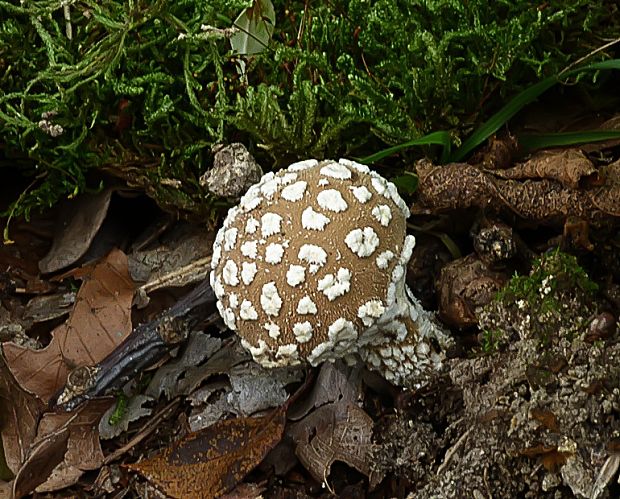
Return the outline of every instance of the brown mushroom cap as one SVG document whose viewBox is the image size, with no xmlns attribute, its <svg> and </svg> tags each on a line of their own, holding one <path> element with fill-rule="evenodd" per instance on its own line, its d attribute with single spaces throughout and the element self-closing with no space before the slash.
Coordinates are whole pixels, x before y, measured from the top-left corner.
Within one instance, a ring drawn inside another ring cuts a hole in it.
<svg viewBox="0 0 620 499">
<path fill-rule="evenodd" d="M 414 242 L 406 243 L 406 220 L 409 210 L 393 185 L 365 166 L 347 160 L 318 162 L 309 160 L 291 165 L 288 169 L 266 175 L 246 193 L 237 207 L 231 209 L 215 241 L 211 281 L 218 300 L 218 308 L 227 325 L 238 333 L 256 361 L 265 366 L 289 365 L 308 360 L 313 366 L 324 360 L 343 357 L 358 351 L 360 346 L 372 342 L 380 332 L 372 327 L 395 301 L 396 280 L 401 280 L 404 269 L 402 254 L 406 246 L 409 255 Z"/>
</svg>

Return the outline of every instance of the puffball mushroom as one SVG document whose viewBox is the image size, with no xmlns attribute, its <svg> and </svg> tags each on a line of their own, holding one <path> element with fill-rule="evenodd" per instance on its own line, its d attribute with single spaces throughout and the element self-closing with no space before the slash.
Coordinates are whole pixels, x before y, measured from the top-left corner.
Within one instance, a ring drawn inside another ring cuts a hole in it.
<svg viewBox="0 0 620 499">
<path fill-rule="evenodd" d="M 305 362 L 315 366 L 324 361 L 342 358 L 351 361 L 358 355 L 392 382 L 405 386 L 420 386 L 431 370 L 439 369 L 450 339 L 410 293 L 405 284 L 405 271 L 415 243 L 414 237 L 405 233 L 409 210 L 394 185 L 364 165 L 342 159 L 338 162 L 309 160 L 296 163 L 276 173 L 268 173 L 241 198 L 239 205 L 230 210 L 215 239 L 210 282 L 217 298 L 217 307 L 227 326 L 241 337 L 241 343 L 252 355 L 254 360 L 265 367 L 289 366 Z"/>
</svg>

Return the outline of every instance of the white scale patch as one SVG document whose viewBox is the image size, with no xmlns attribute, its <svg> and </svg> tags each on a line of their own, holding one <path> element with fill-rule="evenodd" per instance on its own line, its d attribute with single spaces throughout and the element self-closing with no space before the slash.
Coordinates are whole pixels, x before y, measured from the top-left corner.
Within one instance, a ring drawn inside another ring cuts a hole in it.
<svg viewBox="0 0 620 499">
<path fill-rule="evenodd" d="M 328 337 L 336 346 L 340 343 L 350 344 L 357 339 L 357 332 L 353 323 L 343 318 L 339 318 L 330 325 L 328 329 Z"/>
<path fill-rule="evenodd" d="M 241 303 L 239 315 L 241 319 L 250 321 L 252 320 L 256 320 L 258 317 L 257 311 L 249 300 L 243 300 L 243 302 Z"/>
<path fill-rule="evenodd" d="M 329 185 L 329 180 L 326 178 L 322 178 L 318 180 L 317 184 L 319 187 L 323 187 L 327 185 Z"/>
<path fill-rule="evenodd" d="M 335 212 L 341 212 L 346 210 L 348 206 L 342 195 L 338 190 L 332 189 L 327 189 L 320 192 L 317 196 L 317 202 L 321 208 Z"/>
<path fill-rule="evenodd" d="M 227 251 L 231 251 L 234 247 L 236 243 L 238 232 L 238 228 L 230 228 L 224 232 L 224 249 Z"/>
<path fill-rule="evenodd" d="M 244 262 L 242 265 L 241 278 L 243 282 L 246 286 L 252 283 L 257 272 L 257 267 L 255 263 Z"/>
<path fill-rule="evenodd" d="M 272 178 L 261 184 L 260 189 L 261 194 L 263 194 L 266 198 L 270 200 L 279 188 L 281 182 L 281 178 Z"/>
<path fill-rule="evenodd" d="M 286 275 L 287 282 L 290 286 L 294 287 L 304 282 L 305 280 L 305 267 L 298 265 L 290 265 Z"/>
<path fill-rule="evenodd" d="M 252 186 L 240 200 L 240 206 L 245 212 L 249 212 L 256 208 L 261 203 L 262 199 L 259 188 L 256 186 Z"/>
<path fill-rule="evenodd" d="M 357 187 L 349 187 L 355 197 L 360 203 L 364 204 L 372 198 L 372 193 L 364 186 Z"/>
<path fill-rule="evenodd" d="M 317 307 L 310 297 L 306 295 L 299 300 L 296 310 L 298 314 L 313 314 L 313 315 L 317 313 Z"/>
<path fill-rule="evenodd" d="M 376 264 L 379 269 L 383 270 L 387 268 L 389 264 L 390 260 L 392 260 L 395 256 L 395 255 L 392 251 L 386 250 L 378 255 L 376 258 Z"/>
<path fill-rule="evenodd" d="M 305 321 L 301 323 L 295 323 L 293 327 L 293 332 L 297 341 L 300 343 L 305 343 L 309 341 L 312 337 L 312 326 L 309 321 Z"/>
<path fill-rule="evenodd" d="M 290 172 L 297 172 L 309 169 L 319 164 L 316 159 L 308 159 L 291 164 L 287 169 Z"/>
<path fill-rule="evenodd" d="M 218 266 L 221 258 L 222 249 L 221 245 L 217 244 L 217 241 L 214 245 L 214 247 L 212 257 L 212 268 L 214 268 Z"/>
<path fill-rule="evenodd" d="M 256 240 L 250 240 L 252 241 L 247 241 L 243 243 L 240 247 L 241 253 L 248 258 L 255 259 L 257 255 L 257 244 L 258 244 Z"/>
<path fill-rule="evenodd" d="M 272 264 L 276 264 L 280 263 L 284 254 L 284 248 L 282 244 L 276 243 L 271 243 L 266 247 L 265 252 L 265 262 Z"/>
<path fill-rule="evenodd" d="M 286 187 L 282 190 L 281 195 L 282 198 L 288 201 L 294 202 L 298 201 L 302 199 L 305 193 L 307 186 L 307 182 L 303 181 L 298 181 L 293 184 Z"/>
<path fill-rule="evenodd" d="M 328 217 L 318 212 L 314 211 L 312 207 L 307 207 L 302 213 L 302 228 L 310 230 L 317 230 L 322 231 L 325 227 L 330 221 Z"/>
<path fill-rule="evenodd" d="M 341 158 L 339 161 L 339 163 L 354 169 L 360 172 L 360 173 L 364 173 L 368 174 L 370 171 L 369 167 L 366 165 L 361 164 L 347 159 Z"/>
<path fill-rule="evenodd" d="M 239 304 L 238 295 L 235 293 L 231 293 L 228 298 L 229 298 L 229 306 L 232 308 L 237 308 L 237 307 Z"/>
<path fill-rule="evenodd" d="M 225 283 L 231 286 L 235 286 L 239 283 L 238 272 L 238 268 L 235 262 L 229 259 L 224 266 L 222 272 L 222 276 Z"/>
<path fill-rule="evenodd" d="M 319 246 L 310 244 L 305 244 L 301 246 L 298 255 L 299 259 L 306 262 L 317 266 L 315 270 L 311 268 L 310 271 L 313 274 L 322 266 L 326 263 L 327 258 L 327 254 L 323 248 Z"/>
<path fill-rule="evenodd" d="M 380 300 L 370 300 L 365 303 L 359 307 L 358 312 L 358 317 L 361 319 L 365 326 L 371 326 L 375 319 L 377 319 L 382 316 L 385 311 L 385 307 Z"/>
<path fill-rule="evenodd" d="M 368 257 L 376 250 L 380 242 L 379 238 L 375 231 L 370 227 L 366 227 L 363 229 L 354 229 L 345 237 L 345 242 L 351 251 L 360 257 Z"/>
<path fill-rule="evenodd" d="M 285 172 L 281 177 L 281 185 L 287 185 L 293 182 L 297 179 L 297 175 L 296 173 L 288 172 L 288 170 L 286 174 Z"/>
<path fill-rule="evenodd" d="M 268 237 L 275 234 L 279 234 L 280 230 L 282 218 L 280 215 L 273 213 L 265 213 L 261 218 L 261 233 L 263 237 Z"/>
<path fill-rule="evenodd" d="M 261 306 L 265 312 L 269 315 L 274 316 L 278 315 L 282 305 L 282 300 L 279 295 L 275 282 L 270 282 L 262 286 L 262 289 L 260 299 Z"/>
<path fill-rule="evenodd" d="M 263 326 L 267 331 L 269 336 L 273 339 L 277 340 L 280 335 L 280 327 L 272 322 L 271 322 L 263 325 Z"/>
<path fill-rule="evenodd" d="M 381 177 L 377 174 L 373 172 L 374 174 L 371 179 L 371 183 L 373 187 L 378 194 L 383 195 L 385 192 L 387 188 L 387 182 Z"/>
<path fill-rule="evenodd" d="M 371 212 L 373 216 L 382 226 L 387 227 L 392 218 L 392 214 L 389 205 L 378 205 L 373 208 Z"/>
<path fill-rule="evenodd" d="M 281 365 L 294 365 L 300 362 L 293 362 L 298 359 L 297 344 L 289 344 L 287 345 L 282 345 L 278 347 L 276 354 L 276 359 L 283 359 L 284 361 Z"/>
<path fill-rule="evenodd" d="M 342 180 L 350 179 L 352 175 L 350 170 L 344 165 L 340 163 L 332 163 L 325 166 L 320 169 L 320 173 L 323 175 Z"/>
<path fill-rule="evenodd" d="M 260 223 L 255 218 L 251 217 L 247 220 L 245 227 L 245 232 L 248 234 L 254 234 L 260 225 Z"/>
<path fill-rule="evenodd" d="M 344 268 L 340 268 L 336 275 L 332 274 L 328 274 L 318 281 L 318 285 L 317 289 L 325 294 L 330 302 L 338 297 L 343 295 L 350 290 L 351 270 Z"/>
</svg>

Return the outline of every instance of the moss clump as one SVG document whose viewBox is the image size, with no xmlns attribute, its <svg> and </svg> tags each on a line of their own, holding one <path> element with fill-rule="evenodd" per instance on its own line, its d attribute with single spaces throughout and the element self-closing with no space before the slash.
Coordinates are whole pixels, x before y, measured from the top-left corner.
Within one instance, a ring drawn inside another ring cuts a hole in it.
<svg viewBox="0 0 620 499">
<path fill-rule="evenodd" d="M 539 6 L 523 0 L 499 3 L 482 1 L 440 0 L 417 2 L 346 0 L 331 2 L 274 1 L 275 32 L 264 51 L 245 61 L 246 73 L 242 76 L 228 40 L 233 19 L 254 1 L 242 0 L 119 1 L 115 0 L 68 2 L 26 0 L 19 2 L 0 2 L 0 166 L 17 168 L 33 183 L 9 212 L 28 215 L 30 208 L 50 205 L 63 196 L 83 191 L 88 185 L 88 171 L 104 169 L 145 188 L 160 204 L 194 213 L 213 209 L 212 199 L 199 187 L 198 178 L 211 164 L 211 145 L 222 140 L 243 142 L 259 154 L 259 162 L 268 168 L 301 156 L 365 155 L 384 145 L 411 139 L 431 130 L 450 128 L 456 138 L 512 95 L 540 77 L 553 74 L 620 34 L 617 2 L 609 0 L 571 0 Z M 596 60 L 610 56 L 602 51 L 593 55 Z"/>
<path fill-rule="evenodd" d="M 585 332 L 587 324 L 596 309 L 594 297 L 598 287 L 590 278 L 574 256 L 562 252 L 558 249 L 544 255 L 534 262 L 532 270 L 528 276 L 515 275 L 498 294 L 494 301 L 485 307 L 479 317 L 480 329 L 494 333 L 483 333 L 484 345 L 494 346 L 493 350 L 515 339 L 535 339 L 543 346 L 560 339 L 571 341 L 576 337 Z"/>
</svg>

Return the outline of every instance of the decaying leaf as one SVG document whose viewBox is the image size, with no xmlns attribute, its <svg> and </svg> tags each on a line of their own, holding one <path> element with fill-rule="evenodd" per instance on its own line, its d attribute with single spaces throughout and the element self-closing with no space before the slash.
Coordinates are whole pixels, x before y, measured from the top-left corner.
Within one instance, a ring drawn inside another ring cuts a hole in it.
<svg viewBox="0 0 620 499">
<path fill-rule="evenodd" d="M 326 483 L 332 464 L 336 461 L 341 461 L 356 469 L 368 477 L 371 489 L 379 483 L 381 477 L 370 468 L 371 461 L 373 421 L 364 410 L 357 405 L 361 396 L 361 370 L 359 366 L 349 367 L 341 362 L 323 364 L 312 392 L 291 411 L 292 418 L 301 420 L 291 426 L 287 433 L 292 438 L 296 445 L 295 453 L 304 466 L 318 482 Z"/>
<path fill-rule="evenodd" d="M 465 163 L 453 163 L 438 167 L 424 159 L 415 164 L 420 178 L 420 187 L 418 191 L 418 201 L 412 208 L 413 214 L 427 214 L 474 207 L 496 212 L 506 212 L 517 215 L 523 219 L 540 223 L 563 223 L 567 217 L 576 217 L 591 222 L 597 222 L 620 216 L 620 161 L 598 168 L 599 183 L 575 189 L 566 187 L 556 180 L 547 178 L 520 180 L 498 178 L 497 171 L 490 173 Z"/>
<path fill-rule="evenodd" d="M 113 189 L 106 189 L 96 194 L 88 193 L 68 202 L 64 210 L 65 217 L 68 221 L 61 230 L 57 231 L 51 248 L 47 255 L 38 263 L 41 272 L 48 273 L 57 271 L 74 263 L 86 253 L 105 218 L 108 210 Z"/>
<path fill-rule="evenodd" d="M 116 405 L 114 405 L 107 410 L 100 419 L 99 424 L 99 434 L 101 439 L 110 439 L 115 437 L 126 431 L 130 423 L 148 415 L 152 414 L 152 409 L 147 407 L 143 407 L 143 405 L 153 400 L 151 397 L 139 394 L 130 398 L 119 419 L 112 424 L 109 420 L 116 409 Z"/>
<path fill-rule="evenodd" d="M 97 469 L 103 462 L 103 456 L 95 426 L 101 413 L 113 402 L 109 399 L 101 399 L 94 401 L 90 401 L 74 413 L 46 413 L 39 424 L 36 436 L 30 445 L 26 460 L 17 473 L 14 482 L 14 492 L 16 497 L 22 497 L 34 491 L 52 491 L 74 484 L 86 470 Z"/>
<path fill-rule="evenodd" d="M 368 477 L 371 489 L 379 483 L 380 477 L 372 470 L 370 465 L 371 459 L 373 420 L 358 406 L 346 400 L 320 407 L 295 425 L 291 433 L 297 444 L 296 453 L 304 467 L 310 472 L 314 479 L 321 483 L 326 482 L 332 465 L 335 461 L 341 461 L 356 469 Z"/>
<path fill-rule="evenodd" d="M 213 498 L 232 490 L 245 475 L 261 462 L 264 457 L 281 439 L 286 419 L 284 409 L 278 409 L 271 415 L 259 418 L 238 418 L 219 422 L 199 432 L 192 433 L 153 458 L 126 467 L 139 473 L 165 493 L 174 498 Z"/>
<path fill-rule="evenodd" d="M 11 343 L 2 343 L 2 348 L 7 364 L 20 386 L 47 402 L 65 383 L 68 372 L 75 367 L 96 364 L 112 351 L 131 332 L 131 306 L 134 290 L 134 285 L 128 274 L 126 256 L 119 250 L 115 250 L 93 267 L 88 267 L 81 276 L 85 280 L 77 295 L 75 305 L 67 322 L 54 330 L 50 344 L 42 350 L 35 350 Z"/>
<path fill-rule="evenodd" d="M 157 370 L 147 388 L 146 393 L 153 398 L 158 398 L 163 392 L 169 400 L 179 395 L 187 395 L 194 388 L 190 382 L 192 372 L 200 370 L 200 365 L 212 356 L 216 352 L 222 348 L 222 340 L 200 332 L 191 332 L 187 343 L 183 348 L 181 356 L 161 367 Z"/>
<path fill-rule="evenodd" d="M 0 355 L 0 429 L 6 462 L 11 471 L 16 474 L 27 456 L 30 446 L 36 435 L 38 422 L 44 406 L 42 402 L 32 395 L 24 391 L 15 380 L 6 365 L 3 359 Z"/>
<path fill-rule="evenodd" d="M 535 154 L 525 162 L 510 168 L 494 170 L 493 174 L 500 178 L 517 180 L 534 179 L 544 179 L 555 180 L 567 188 L 578 189 L 582 180 L 591 176 L 596 176 L 598 170 L 580 149 L 563 149 L 559 150 L 541 151 Z"/>
<path fill-rule="evenodd" d="M 207 278 L 210 267 L 210 260 L 205 260 L 212 252 L 214 234 L 203 227 L 180 224 L 163 237 L 160 245 L 154 248 L 146 249 L 133 252 L 129 257 L 129 269 L 131 277 L 135 281 L 145 283 L 143 287 L 147 293 L 165 286 L 174 286 L 181 287 Z M 185 267 L 189 268 L 187 272 L 182 272 Z"/>
</svg>

